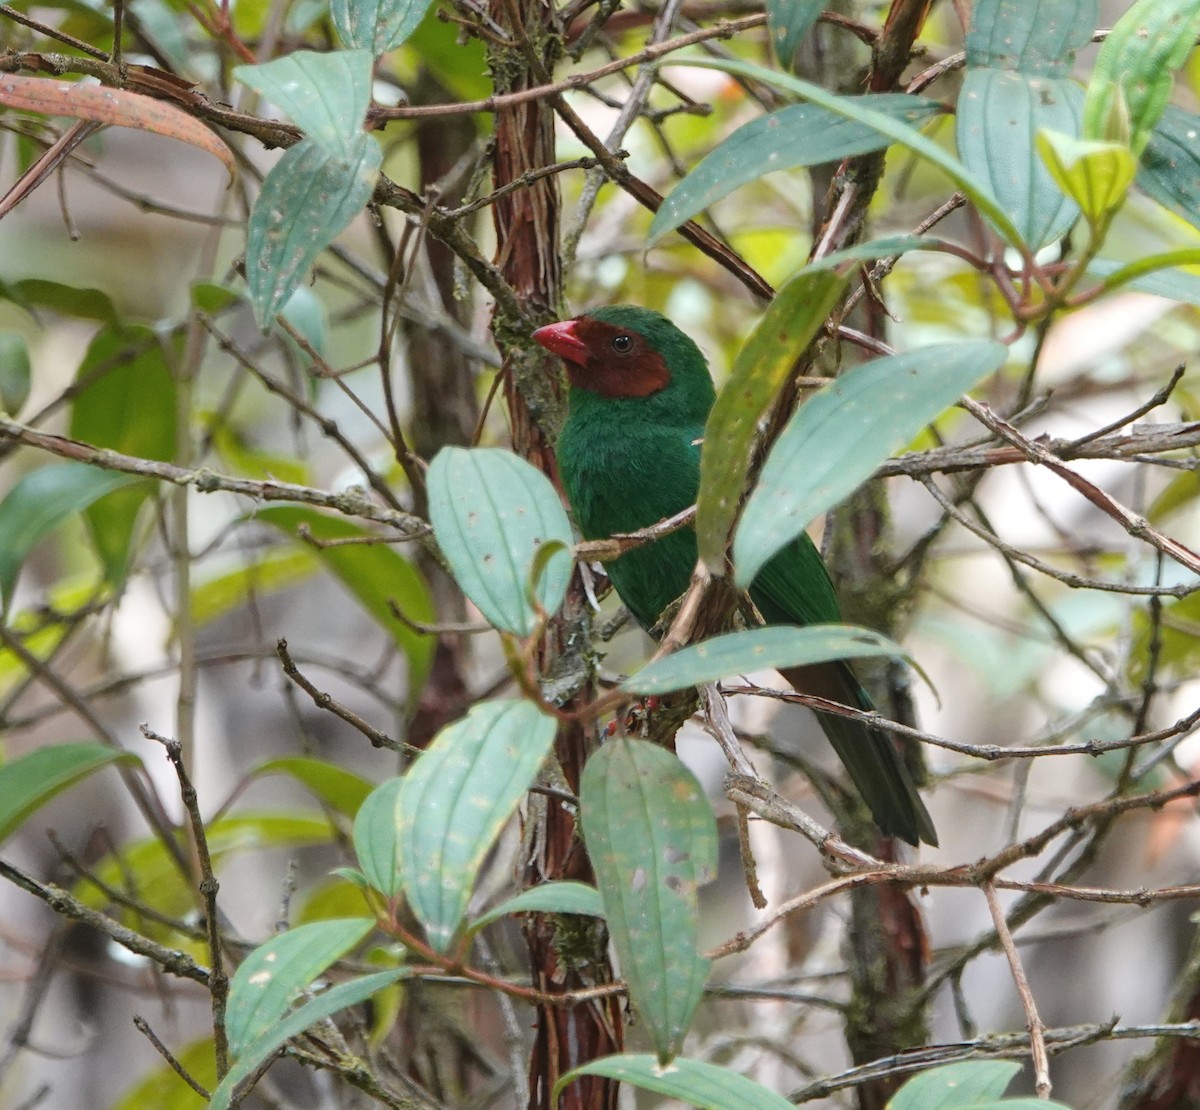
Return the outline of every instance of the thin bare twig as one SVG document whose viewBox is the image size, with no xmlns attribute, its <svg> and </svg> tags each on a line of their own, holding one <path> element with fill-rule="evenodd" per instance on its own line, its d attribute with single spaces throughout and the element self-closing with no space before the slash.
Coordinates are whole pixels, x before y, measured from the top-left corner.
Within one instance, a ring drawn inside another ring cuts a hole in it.
<svg viewBox="0 0 1200 1110">
<path fill-rule="evenodd" d="M 224 1078 L 229 1066 L 229 1049 L 225 1017 L 230 982 L 224 970 L 217 900 L 219 884 L 214 872 L 203 819 L 199 809 L 198 796 L 184 765 L 183 746 L 179 740 L 161 736 L 142 723 L 139 729 L 145 738 L 162 744 L 179 782 L 181 797 L 192 828 L 192 837 L 200 872 L 199 890 L 204 900 L 207 938 L 211 963 L 208 982 L 211 1001 L 216 1062 L 218 1079 Z"/>
<path fill-rule="evenodd" d="M 1009 929 L 993 883 L 988 881 L 982 887 L 999 941 L 1007 959 L 1025 1014 L 1035 1072 L 1035 1088 L 1040 1099 L 1048 1099 L 1051 1091 L 1048 1057 L 1045 1040 L 1045 1027 L 1038 1013 L 1035 1002 L 1016 947 Z"/>
<path fill-rule="evenodd" d="M 327 710 L 346 722 L 366 736 L 373 747 L 419 754 L 419 750 L 393 739 L 316 687 L 300 672 L 289 653 L 286 638 L 276 641 L 276 650 L 283 667 L 284 674 L 311 697 L 316 707 Z"/>
<path fill-rule="evenodd" d="M 146 1020 L 140 1015 L 135 1014 L 132 1020 L 134 1025 L 150 1042 L 155 1049 L 177 1075 L 203 1099 L 207 1100 L 211 1097 L 209 1092 L 195 1080 L 155 1033 Z"/>
</svg>

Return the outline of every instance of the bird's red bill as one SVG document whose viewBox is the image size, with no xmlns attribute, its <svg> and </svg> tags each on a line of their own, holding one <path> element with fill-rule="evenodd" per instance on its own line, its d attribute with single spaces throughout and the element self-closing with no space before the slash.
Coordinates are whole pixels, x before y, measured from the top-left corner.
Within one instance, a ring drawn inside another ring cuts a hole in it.
<svg viewBox="0 0 1200 1110">
<path fill-rule="evenodd" d="M 575 332 L 576 321 L 570 320 L 544 326 L 532 332 L 532 338 L 549 351 L 581 366 L 586 365 L 588 357 L 588 348 Z"/>
</svg>

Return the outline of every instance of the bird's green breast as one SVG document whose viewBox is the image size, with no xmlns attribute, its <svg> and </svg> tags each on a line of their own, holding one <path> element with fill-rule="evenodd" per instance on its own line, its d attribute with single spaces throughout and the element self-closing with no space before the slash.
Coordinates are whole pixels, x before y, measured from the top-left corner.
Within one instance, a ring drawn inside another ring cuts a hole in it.
<svg viewBox="0 0 1200 1110">
<path fill-rule="evenodd" d="M 638 402 L 600 398 L 581 390 L 571 390 L 569 417 L 556 447 L 561 476 L 578 525 L 585 538 L 603 538 L 644 528 L 689 507 L 695 500 L 699 482 L 699 439 L 703 428 L 666 425 L 646 420 Z M 619 595 L 639 622 L 648 628 L 654 624 L 663 610 L 685 591 L 698 554 L 693 530 L 687 528 L 633 550 L 605 565 Z"/>
</svg>

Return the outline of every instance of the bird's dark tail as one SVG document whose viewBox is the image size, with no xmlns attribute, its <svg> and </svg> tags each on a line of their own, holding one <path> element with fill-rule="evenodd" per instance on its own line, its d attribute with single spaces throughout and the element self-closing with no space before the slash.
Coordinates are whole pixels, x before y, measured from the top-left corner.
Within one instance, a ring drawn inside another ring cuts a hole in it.
<svg viewBox="0 0 1200 1110">
<path fill-rule="evenodd" d="M 888 735 L 857 720 L 833 714 L 817 713 L 818 719 L 826 735 L 881 831 L 916 846 L 922 841 L 937 847 L 938 839 L 932 820 L 898 751 Z M 795 689 L 865 709 L 873 708 L 870 698 L 844 662 L 831 665 L 791 669 L 783 672 Z"/>
</svg>

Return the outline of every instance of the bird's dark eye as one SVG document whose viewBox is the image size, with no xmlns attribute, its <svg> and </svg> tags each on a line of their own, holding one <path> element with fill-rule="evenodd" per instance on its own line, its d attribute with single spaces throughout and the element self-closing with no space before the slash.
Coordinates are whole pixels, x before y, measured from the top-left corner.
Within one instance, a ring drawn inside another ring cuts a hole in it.
<svg viewBox="0 0 1200 1110">
<path fill-rule="evenodd" d="M 619 354 L 625 354 L 630 352 L 633 347 L 633 341 L 632 337 L 626 334 L 619 334 L 612 339 L 612 348 Z"/>
</svg>

